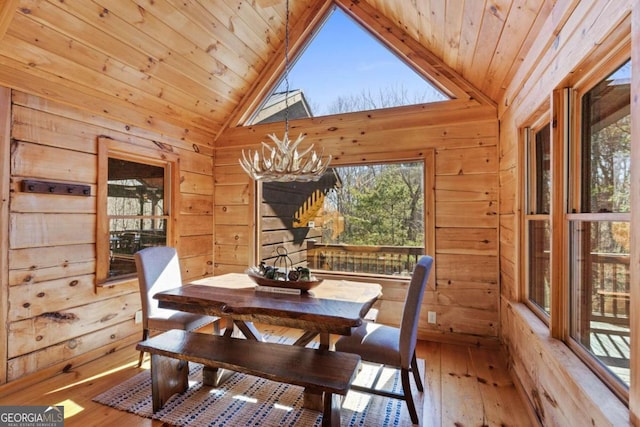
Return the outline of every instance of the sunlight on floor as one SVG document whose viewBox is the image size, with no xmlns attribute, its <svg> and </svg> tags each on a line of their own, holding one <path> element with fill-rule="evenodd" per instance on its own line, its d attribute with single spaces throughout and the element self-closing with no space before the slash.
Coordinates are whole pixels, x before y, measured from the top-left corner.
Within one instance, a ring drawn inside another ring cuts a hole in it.
<svg viewBox="0 0 640 427">
<path fill-rule="evenodd" d="M 350 391 L 346 398 L 342 401 L 342 408 L 344 408 L 352 411 L 355 413 L 361 413 L 365 412 L 373 396 L 369 394 L 352 391 Z"/>
<path fill-rule="evenodd" d="M 137 367 L 137 361 L 133 361 L 135 362 L 130 362 L 107 371 L 101 372 L 100 374 L 87 378 L 83 379 L 80 381 L 68 384 L 63 387 L 49 391 L 49 392 L 45 394 L 50 394 L 66 390 L 77 386 L 82 384 L 87 383 L 120 371 L 134 367 Z M 149 369 L 148 365 L 143 364 L 141 369 Z"/>
<path fill-rule="evenodd" d="M 242 401 L 250 403 L 259 403 L 258 399 L 251 397 L 250 397 L 243 395 L 236 395 L 232 398 Z M 280 404 L 278 403 L 274 403 L 273 406 L 274 409 L 283 410 L 287 412 L 291 412 L 294 408 L 289 406 Z"/>
<path fill-rule="evenodd" d="M 379 373 L 379 377 L 376 383 L 376 376 L 378 372 L 379 365 L 362 362 L 362 369 L 355 379 L 354 384 L 360 385 L 366 387 L 372 387 L 375 382 L 377 389 L 394 389 L 397 385 L 393 383 L 397 372 L 394 368 L 383 368 Z M 367 393 L 358 392 L 351 390 L 343 402 L 341 407 L 356 412 L 364 412 L 369 404 L 373 396 Z"/>
<path fill-rule="evenodd" d="M 68 399 L 54 404 L 53 406 L 64 406 L 64 418 L 67 419 L 83 411 L 84 407 L 81 406 L 71 400 Z"/>
<path fill-rule="evenodd" d="M 255 398 L 249 397 L 242 395 L 236 395 L 232 398 L 239 400 L 251 403 L 256 403 L 259 401 Z"/>
<path fill-rule="evenodd" d="M 292 411 L 294 408 L 289 406 L 280 404 L 278 403 L 274 403 L 274 408 L 277 409 L 284 410 L 288 412 Z"/>
<path fill-rule="evenodd" d="M 209 392 L 209 394 L 216 395 L 223 395 L 225 391 L 219 388 L 212 388 Z M 190 386 L 193 384 L 195 384 L 199 381 L 189 381 Z"/>
</svg>

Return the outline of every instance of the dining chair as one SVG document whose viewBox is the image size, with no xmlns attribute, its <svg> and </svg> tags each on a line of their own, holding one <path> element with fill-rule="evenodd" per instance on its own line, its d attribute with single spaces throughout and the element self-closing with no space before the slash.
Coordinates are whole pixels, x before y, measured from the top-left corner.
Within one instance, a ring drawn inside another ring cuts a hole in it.
<svg viewBox="0 0 640 427">
<path fill-rule="evenodd" d="M 423 392 L 423 386 L 418 369 L 415 351 L 416 347 L 420 309 L 427 282 L 433 262 L 433 258 L 425 255 L 420 258 L 414 269 L 405 299 L 400 326 L 394 327 L 366 321 L 349 336 L 342 336 L 335 342 L 335 350 L 359 354 L 363 362 L 368 362 L 381 365 L 372 385 L 368 387 L 352 384 L 352 390 L 405 400 L 412 422 L 417 425 L 419 421 L 411 390 L 409 372 L 412 372 L 418 391 Z M 376 388 L 382 370 L 385 366 L 400 369 L 402 386 L 402 393 Z"/>
<path fill-rule="evenodd" d="M 143 330 L 142 341 L 148 339 L 151 330 L 166 331 L 172 329 L 179 329 L 192 331 L 212 323 L 214 327 L 214 333 L 219 333 L 219 318 L 211 316 L 190 313 L 167 309 L 159 308 L 158 303 L 153 297 L 156 293 L 181 286 L 182 282 L 178 255 L 175 248 L 164 246 L 156 246 L 143 249 L 134 254 L 141 299 Z M 141 350 L 138 366 L 141 366 L 145 352 Z"/>
</svg>

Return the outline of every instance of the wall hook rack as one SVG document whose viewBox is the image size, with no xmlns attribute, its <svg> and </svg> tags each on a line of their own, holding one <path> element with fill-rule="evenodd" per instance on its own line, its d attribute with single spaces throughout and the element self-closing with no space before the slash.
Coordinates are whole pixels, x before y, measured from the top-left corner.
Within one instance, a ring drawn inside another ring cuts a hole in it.
<svg viewBox="0 0 640 427">
<path fill-rule="evenodd" d="M 87 196 L 91 196 L 91 189 L 89 185 L 73 184 L 47 181 L 27 180 L 22 180 L 22 191 L 31 193 L 55 194 L 60 195 Z"/>
</svg>

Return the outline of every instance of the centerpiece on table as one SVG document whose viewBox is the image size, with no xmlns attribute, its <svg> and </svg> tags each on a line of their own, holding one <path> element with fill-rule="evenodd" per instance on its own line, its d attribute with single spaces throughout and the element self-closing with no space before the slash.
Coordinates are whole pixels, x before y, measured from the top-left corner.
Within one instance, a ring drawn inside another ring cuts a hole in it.
<svg viewBox="0 0 640 427">
<path fill-rule="evenodd" d="M 309 269 L 304 267 L 296 267 L 295 269 L 286 249 L 281 246 L 276 249 L 277 255 L 273 265 L 267 265 L 263 260 L 258 267 L 251 267 L 246 272 L 248 275 L 257 285 L 256 290 L 261 291 L 265 291 L 289 293 L 299 293 L 308 291 L 320 284 L 324 280 L 318 279 L 311 275 Z"/>
</svg>

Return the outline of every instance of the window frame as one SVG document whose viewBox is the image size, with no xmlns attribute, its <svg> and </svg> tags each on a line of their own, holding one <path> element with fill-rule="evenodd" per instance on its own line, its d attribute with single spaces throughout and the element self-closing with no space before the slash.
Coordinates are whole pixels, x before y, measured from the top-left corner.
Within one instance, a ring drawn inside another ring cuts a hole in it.
<svg viewBox="0 0 640 427">
<path fill-rule="evenodd" d="M 372 160 L 365 163 L 372 164 L 388 164 L 408 162 L 423 162 L 424 222 L 424 248 L 425 254 L 435 254 L 435 149 L 426 149 L 418 156 L 388 157 L 384 160 Z M 389 283 L 401 281 L 409 282 L 410 277 L 405 277 L 364 273 L 356 273 L 321 270 L 322 278 L 341 280 L 368 280 L 374 278 L 381 283 Z M 259 259 L 262 231 L 261 216 L 262 184 L 255 181 L 255 195 L 252 199 L 254 206 L 256 231 L 253 235 L 252 253 L 253 265 L 258 265 L 261 260 Z M 362 165 L 366 162 L 353 163 L 348 161 L 334 161 L 331 167 L 342 167 L 354 165 Z M 428 285 L 431 290 L 435 290 L 435 274 L 431 274 L 428 281 Z"/>
<path fill-rule="evenodd" d="M 135 275 L 120 276 L 109 279 L 109 256 L 110 252 L 109 231 L 109 222 L 110 218 L 107 212 L 108 198 L 108 164 L 109 158 L 114 158 L 161 167 L 165 169 L 164 206 L 164 214 L 167 218 L 166 225 L 166 241 L 169 246 L 177 246 L 179 234 L 177 216 L 179 211 L 180 189 L 180 179 L 179 156 L 175 153 L 161 149 L 134 146 L 130 143 L 116 140 L 109 137 L 102 136 L 98 138 L 98 167 L 96 205 L 97 224 L 96 231 L 96 287 L 119 285 L 132 283 L 138 281 Z"/>
<path fill-rule="evenodd" d="M 520 235 L 521 243 L 519 253 L 522 258 L 520 272 L 519 300 L 548 325 L 550 338 L 560 340 L 623 402 L 629 405 L 633 386 L 628 386 L 607 368 L 601 360 L 586 349 L 571 336 L 571 318 L 572 314 L 571 239 L 570 228 L 575 221 L 598 221 L 631 222 L 631 213 L 604 212 L 600 213 L 580 213 L 582 142 L 582 99 L 585 94 L 627 62 L 631 56 L 630 42 L 623 42 L 610 51 L 599 50 L 589 62 L 589 66 L 578 67 L 579 71 L 563 80 L 550 95 L 548 107 L 542 106 L 535 110 L 520 128 L 520 178 L 521 198 Z M 550 250 L 551 272 L 550 284 L 551 299 L 549 316 L 528 300 L 528 228 L 529 204 L 534 195 L 529 193 L 528 181 L 529 177 L 529 132 L 542 126 L 547 117 L 551 122 L 551 246 Z M 630 336 L 634 338 L 634 331 L 640 324 L 634 323 L 633 314 L 630 323 Z M 639 373 L 633 371 L 634 364 L 630 362 L 631 384 Z"/>
<path fill-rule="evenodd" d="M 566 302 L 562 310 L 563 316 L 563 340 L 574 353 L 622 400 L 628 404 L 630 389 L 617 377 L 610 372 L 601 361 L 584 348 L 576 339 L 571 336 L 571 317 L 573 313 L 571 307 L 572 300 L 571 291 L 573 284 L 571 268 L 572 246 L 570 242 L 579 240 L 577 235 L 571 233 L 574 224 L 597 222 L 626 222 L 631 223 L 631 212 L 624 213 L 614 212 L 581 212 L 582 204 L 583 162 L 583 112 L 582 103 L 585 95 L 604 79 L 630 60 L 630 51 L 626 49 L 621 49 L 599 67 L 567 90 L 569 101 L 564 104 L 570 110 L 566 113 L 571 116 L 568 143 L 567 166 L 564 172 L 567 184 L 565 201 L 566 205 L 563 215 L 563 226 L 565 249 L 563 256 L 565 260 L 564 267 L 564 280 L 562 284 Z M 630 336 L 634 336 L 631 329 L 634 325 L 630 320 Z"/>
<path fill-rule="evenodd" d="M 530 257 L 530 227 L 533 222 L 545 220 L 549 223 L 550 231 L 550 244 L 553 240 L 552 229 L 551 225 L 552 221 L 553 163 L 554 140 L 552 136 L 554 132 L 554 127 L 550 117 L 550 113 L 547 109 L 536 114 L 537 119 L 533 121 L 531 125 L 524 128 L 523 132 L 524 146 L 524 156 L 523 163 L 524 167 L 523 182 L 525 190 L 523 200 L 523 243 L 522 248 L 524 264 L 522 281 L 523 285 L 522 289 L 523 301 L 545 324 L 549 325 L 553 303 L 551 280 L 551 273 L 549 278 L 550 284 L 550 301 L 549 314 L 530 298 L 530 272 L 531 268 Z M 549 189 L 550 205 L 548 213 L 534 212 L 532 208 L 537 206 L 536 200 L 539 195 L 537 185 L 538 171 L 536 167 L 536 136 L 547 127 L 549 126 L 550 163 L 551 185 Z M 550 270 L 553 257 L 551 247 L 549 256 Z"/>
</svg>

